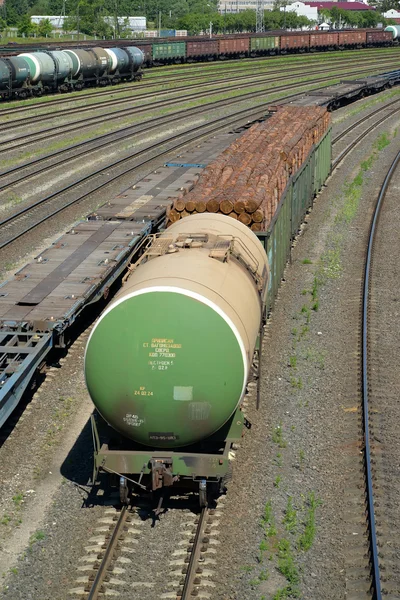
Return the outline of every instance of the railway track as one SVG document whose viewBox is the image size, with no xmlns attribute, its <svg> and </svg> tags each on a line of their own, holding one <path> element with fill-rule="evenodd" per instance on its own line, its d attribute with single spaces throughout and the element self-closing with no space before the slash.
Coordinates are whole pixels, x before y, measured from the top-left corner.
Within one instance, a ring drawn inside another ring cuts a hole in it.
<svg viewBox="0 0 400 600">
<path fill-rule="evenodd" d="M 400 152 L 398 152 L 387 173 L 378 195 L 370 230 L 366 255 L 362 297 L 362 389 L 363 443 L 367 510 L 369 530 L 372 594 L 373 600 L 379 600 L 383 597 L 393 598 L 398 597 L 400 586 L 400 576 L 398 568 L 399 537 L 398 500 L 399 479 L 396 466 L 400 458 L 397 428 L 400 411 L 398 407 L 398 397 L 394 389 L 399 389 L 399 380 L 395 349 L 398 345 L 398 329 L 394 336 L 391 331 L 395 325 L 392 314 L 382 311 L 380 307 L 390 307 L 393 296 L 398 290 L 393 289 L 394 273 L 399 273 L 400 265 L 397 236 L 393 235 L 398 219 L 397 201 L 400 182 Z M 388 270 L 388 256 L 393 257 Z M 371 308 L 371 298 L 376 306 Z M 395 354 L 392 359 L 388 351 Z M 388 229 L 391 234 L 388 241 Z M 385 215 L 387 209 L 390 215 Z"/>
<path fill-rule="evenodd" d="M 360 238 L 360 243 L 353 256 L 348 275 L 348 304 L 342 307 L 359 325 L 358 332 L 348 336 L 349 373 L 343 375 L 346 385 L 346 400 L 343 407 L 348 416 L 343 423 L 343 444 L 341 448 L 348 457 L 348 473 L 343 495 L 343 518 L 348 534 L 342 552 L 346 575 L 346 596 L 349 600 L 399 598 L 400 578 L 398 568 L 398 557 L 400 550 L 398 525 L 399 518 L 397 497 L 400 486 L 396 468 L 400 455 L 397 426 L 400 416 L 397 392 L 400 388 L 397 365 L 398 329 L 394 326 L 392 302 L 398 291 L 392 287 L 400 268 L 397 231 L 398 223 L 398 192 L 400 184 L 399 152 L 387 173 L 373 207 L 365 214 L 364 223 L 355 228 L 354 235 Z M 399 112 L 396 101 L 387 113 L 365 128 L 368 120 L 390 107 L 382 107 L 357 121 L 334 138 L 332 145 L 336 145 L 363 125 L 365 129 L 351 141 L 348 146 L 338 153 L 332 165 L 333 169 L 337 168 L 346 156 L 378 126 Z M 381 245 L 381 257 L 375 256 L 375 247 Z M 383 207 L 387 194 L 389 215 Z M 369 216 L 371 224 L 368 233 Z"/>
<path fill-rule="evenodd" d="M 87 566 L 88 574 L 77 579 L 75 588 L 69 590 L 69 595 L 77 597 L 81 600 L 97 600 L 108 595 L 123 597 L 129 584 L 130 590 L 129 597 L 133 600 L 141 600 L 146 589 L 146 598 L 168 598 L 172 600 L 189 600 L 214 586 L 210 580 L 217 542 L 219 509 L 206 507 L 196 514 L 187 509 L 172 508 L 162 516 L 162 522 L 155 521 L 151 515 L 151 509 L 124 506 L 120 509 L 107 508 L 94 537 L 89 541 L 92 545 L 87 547 L 87 554 L 83 559 Z M 147 556 L 142 557 L 137 545 L 143 546 L 145 535 L 147 540 L 150 554 L 154 552 L 153 546 L 160 545 L 169 550 L 163 553 L 163 560 L 157 564 L 156 571 L 147 568 L 147 572 L 143 578 Z M 126 565 L 135 564 L 131 574 L 127 574 Z M 155 526 L 151 536 L 146 526 L 151 523 Z M 176 535 L 171 535 L 172 528 L 176 530 Z"/>
<path fill-rule="evenodd" d="M 185 70 L 190 70 L 187 75 L 183 74 L 181 68 L 166 72 L 164 68 L 160 73 L 151 71 L 145 75 L 148 82 L 141 82 L 139 88 L 137 82 L 126 85 L 118 85 L 111 89 L 92 91 L 86 90 L 70 94 L 51 100 L 45 98 L 25 101 L 23 106 L 13 106 L 9 108 L 0 109 L 0 119 L 5 116 L 23 113 L 42 108 L 47 111 L 49 106 L 64 106 L 77 101 L 86 101 L 91 98 L 99 98 L 112 96 L 121 93 L 153 88 L 157 85 L 176 85 L 176 83 L 204 79 L 205 74 L 192 74 L 193 69 L 203 70 L 199 67 L 207 68 L 207 78 L 220 76 L 222 71 L 226 72 L 226 65 L 238 63 L 235 61 L 224 61 L 223 65 L 219 63 L 214 66 L 209 63 L 192 64 Z M 250 65 L 254 69 L 255 63 L 269 63 L 270 59 L 263 57 L 249 60 L 234 68 L 229 69 L 229 73 L 240 73 L 244 71 L 248 72 Z M 377 61 L 388 61 L 388 56 L 379 56 L 380 52 L 370 50 L 366 55 L 369 59 Z M 324 56 L 309 56 L 307 60 L 308 64 L 312 62 L 323 63 Z M 282 66 L 269 70 L 269 74 L 282 74 Z M 304 67 L 294 65 L 290 67 L 293 71 L 302 69 Z M 352 61 L 343 59 L 337 63 L 345 65 Z M 287 56 L 281 60 L 288 61 Z M 359 61 L 359 56 L 357 60 L 353 58 L 354 62 Z M 292 57 L 294 63 L 297 57 Z"/>
<path fill-rule="evenodd" d="M 52 159 L 62 158 L 62 166 L 80 156 L 89 154 L 111 144 L 125 140 L 137 134 L 149 133 L 164 124 L 169 125 L 174 122 L 198 113 L 199 107 L 195 107 L 188 109 L 184 109 L 170 115 L 152 118 L 148 121 L 126 127 L 116 132 L 107 133 L 86 141 L 75 144 L 24 163 L 6 170 L 0 173 L 0 180 L 5 182 L 0 184 L 0 191 L 6 190 L 10 186 L 19 184 L 33 176 L 36 176 L 52 168 L 58 167 L 61 161 L 43 166 L 38 169 L 37 167 Z M 238 98 L 218 100 L 207 105 L 210 108 L 224 107 L 245 100 L 246 98 L 253 99 L 260 96 L 265 97 L 265 92 L 263 90 L 256 92 L 251 92 L 244 94 Z M 146 112 L 148 108 L 139 108 L 132 111 L 137 113 Z M 27 144 L 21 142 L 13 147 L 14 149 Z M 33 172 L 23 174 L 24 170 L 34 168 Z M 7 179 L 14 174 L 19 175 L 11 180 Z M 64 155 L 73 152 L 69 157 Z M 177 103 L 173 99 L 170 103 Z M 43 134 L 39 139 L 47 136 Z M 291 89 L 286 86 L 282 89 Z M 193 94 L 193 98 L 198 97 Z"/>
<path fill-rule="evenodd" d="M 51 159 L 62 157 L 62 166 L 82 155 L 86 156 L 92 152 L 96 151 L 103 147 L 129 138 L 133 135 L 138 134 L 148 133 L 157 128 L 164 123 L 168 125 L 183 118 L 189 117 L 193 113 L 198 112 L 197 108 L 185 109 L 170 116 L 152 118 L 150 126 L 146 123 L 132 126 L 125 128 L 121 131 L 108 133 L 93 139 L 69 146 L 63 149 L 30 161 L 9 169 L 0 173 L 0 181 L 15 173 L 18 174 L 29 168 L 36 167 L 32 173 L 21 175 L 14 179 L 0 184 L 0 192 L 13 185 L 19 184 L 33 176 L 36 176 L 54 167 L 58 167 L 60 162 L 36 168 Z M 396 106 L 400 102 L 400 98 L 375 110 L 366 117 L 364 117 L 343 132 L 333 140 L 333 144 L 337 143 L 348 134 L 353 132 L 354 128 L 364 123 L 377 114 L 393 106 Z M 211 104 L 212 107 L 225 106 L 237 102 L 237 99 L 217 101 Z M 373 128 L 397 112 L 396 108 L 371 127 Z M 264 92 L 245 94 L 241 99 L 248 97 L 254 98 L 264 94 Z M 69 157 L 63 156 L 70 152 L 74 153 Z M 337 159 L 338 162 L 343 159 L 345 154 Z M 93 147 L 89 147 L 93 144 L 97 144 Z M 351 149 L 349 149 L 342 152 L 347 152 Z"/>
<path fill-rule="evenodd" d="M 333 147 L 348 135 L 353 133 L 355 129 L 362 125 L 364 125 L 373 117 L 385 111 L 390 107 L 395 107 L 381 118 L 377 120 L 364 130 L 348 145 L 340 152 L 338 154 L 332 163 L 332 169 L 335 169 L 354 148 L 358 144 L 371 132 L 377 127 L 384 122 L 399 112 L 400 108 L 399 104 L 400 98 L 392 102 L 373 111 L 369 114 L 363 117 L 335 137 L 332 141 L 332 145 Z"/>
<path fill-rule="evenodd" d="M 234 77 L 205 82 L 192 86 L 188 94 L 188 86 L 184 85 L 177 88 L 159 91 L 155 92 L 157 98 L 179 93 L 179 100 L 191 99 L 193 95 L 193 89 L 199 88 L 203 90 L 209 87 L 231 84 L 224 88 L 224 92 L 230 89 L 235 90 L 243 86 L 270 84 L 291 80 L 300 71 L 309 74 L 309 67 L 304 67 L 284 76 L 279 75 L 271 78 L 271 73 L 250 74 L 245 75 L 240 78 Z M 145 99 L 148 100 L 149 92 L 130 96 L 93 104 L 68 108 L 68 116 L 75 114 L 82 114 L 105 108 L 109 109 Z M 364 64 L 361 70 L 357 64 L 357 71 L 351 71 L 352 65 L 349 66 L 350 71 L 346 70 L 332 71 L 330 77 L 359 76 L 363 73 L 371 74 L 371 69 L 381 69 L 382 65 L 378 62 Z M 68 127 L 75 124 L 81 127 L 90 123 L 104 123 L 104 114 L 90 117 L 85 120 L 74 121 L 64 125 L 53 126 L 42 131 L 46 135 L 66 127 L 65 131 L 71 131 Z M 33 117 L 29 116 L 10 122 L 0 123 L 0 132 L 13 132 L 20 127 L 30 126 L 33 122 Z M 18 146 L 8 145 L 13 140 L 22 139 L 29 143 L 33 143 L 35 134 L 25 132 L 22 137 L 14 136 L 9 140 L 4 140 L 1 145 L 5 149 L 13 149 Z M 53 118 L 60 118 L 60 110 L 39 115 L 34 117 L 34 125 L 43 121 L 47 123 Z M 301 82 L 302 86 L 326 81 L 326 68 L 322 67 L 313 71 L 313 78 L 316 73 L 322 73 L 322 77 L 311 79 L 307 82 Z M 389 69 L 398 67 L 397 58 L 385 63 L 385 68 Z M 123 109 L 112 113 L 113 119 L 117 116 L 124 116 L 132 112 L 125 113 Z M 151 106 L 155 108 L 160 105 L 160 100 L 147 103 L 147 109 Z M 221 87 L 210 91 L 210 95 L 221 93 Z M 176 97 L 169 102 L 176 102 Z M 341 69 L 339 63 L 335 68 Z M 129 111 L 136 109 L 132 107 Z"/>
<path fill-rule="evenodd" d="M 83 177 L 60 190 L 45 197 L 11 215 L 0 222 L 2 234 L 0 238 L 0 249 L 4 248 L 39 225 L 87 197 L 135 170 L 148 164 L 189 143 L 200 140 L 206 136 L 231 127 L 238 124 L 238 119 L 258 118 L 262 113 L 262 109 L 258 108 L 250 110 L 243 109 L 228 117 L 219 117 L 204 125 L 196 126 L 185 132 L 176 134 L 165 140 L 152 144 L 141 150 L 135 152 Z M 96 179 L 100 179 L 100 183 L 95 183 L 94 187 L 78 195 L 71 200 L 65 200 L 62 195 L 68 192 Z M 129 167 L 125 167 L 127 161 L 133 159 L 143 159 Z M 111 177 L 108 172 L 111 169 L 115 170 L 119 167 L 123 167 L 121 171 Z M 57 199 L 57 207 L 52 205 Z M 42 207 L 46 208 L 43 214 Z"/>
<path fill-rule="evenodd" d="M 83 177 L 59 190 L 24 207 L 1 221 L 2 233 L 0 240 L 0 249 L 5 247 L 40 224 L 107 185 L 135 169 L 145 165 L 150 159 L 145 160 L 104 181 L 104 177 L 110 169 L 114 169 L 123 166 L 128 160 L 138 159 L 151 151 L 156 151 L 160 145 L 168 144 L 168 140 L 164 140 L 105 166 Z M 37 168 L 39 164 L 45 163 L 50 159 L 62 157 L 63 165 L 89 152 L 93 152 L 113 142 L 119 142 L 138 133 L 142 134 L 158 128 L 161 123 L 165 122 L 169 124 L 184 117 L 189 118 L 210 109 L 209 105 L 201 109 L 195 108 L 182 111 L 175 117 L 162 117 L 152 120 L 150 126 L 133 126 L 116 138 L 115 134 L 106 134 L 97 140 L 95 146 L 88 149 L 89 142 L 84 142 L 29 162 L 19 167 L 12 168 L 0 174 L 0 178 L 6 178 L 14 173 L 19 173 L 24 169 L 35 167 L 33 172 L 21 175 L 17 178 L 0 185 L 0 191 L 27 180 L 31 177 L 47 171 L 58 166 L 58 163 Z M 333 167 L 337 166 L 356 144 L 362 140 L 364 135 L 373 129 L 380 123 L 389 118 L 400 109 L 396 106 L 400 100 L 394 100 L 388 106 L 394 106 L 393 110 L 371 125 L 366 132 L 362 133 L 346 148 L 336 158 Z M 100 183 L 71 200 L 64 201 L 63 195 L 79 187 L 100 178 Z M 379 108 L 369 115 L 361 119 L 354 125 L 343 132 L 333 141 L 334 145 L 347 134 L 353 131 L 356 126 L 360 125 L 383 110 L 387 111 L 387 105 Z M 240 110 L 227 120 L 219 119 L 206 125 L 206 130 L 218 123 L 233 124 L 235 118 L 242 118 L 247 114 L 246 110 Z M 262 104 L 248 113 L 253 117 L 262 115 L 263 109 Z M 214 103 L 214 107 L 221 106 L 225 107 L 229 102 L 224 100 Z M 174 136 L 171 140 L 179 140 L 182 133 Z M 194 139 L 198 139 L 206 134 L 197 133 Z M 203 125 L 192 130 L 197 132 L 202 131 Z M 73 151 L 72 156 L 65 158 L 65 153 Z M 230 103 L 235 104 L 238 99 L 232 99 Z M 174 145 L 174 149 L 179 148 L 179 143 Z M 164 155 L 166 151 L 161 151 L 160 156 Z M 56 204 L 56 208 L 47 208 Z M 239 98 L 241 102 L 246 95 Z M 257 95 L 263 95 L 262 91 Z M 267 99 L 265 105 L 269 104 Z"/>
</svg>

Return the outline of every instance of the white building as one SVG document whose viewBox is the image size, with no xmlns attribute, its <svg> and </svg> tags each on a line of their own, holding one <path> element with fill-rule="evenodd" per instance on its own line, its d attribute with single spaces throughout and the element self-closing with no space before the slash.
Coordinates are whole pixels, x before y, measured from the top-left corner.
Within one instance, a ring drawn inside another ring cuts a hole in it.
<svg viewBox="0 0 400 600">
<path fill-rule="evenodd" d="M 318 22 L 318 8 L 309 6 L 303 2 L 297 1 L 289 5 L 280 8 L 281 11 L 291 12 L 295 12 L 299 16 L 306 16 L 309 20 L 313 21 Z"/>
<path fill-rule="evenodd" d="M 38 16 L 31 16 L 31 22 L 38 25 L 44 20 L 49 20 L 54 29 L 63 29 L 64 21 L 66 17 L 62 16 L 55 16 L 42 15 Z"/>
<path fill-rule="evenodd" d="M 257 4 L 256 0 L 220 0 L 218 6 L 218 10 L 221 15 L 226 14 L 237 13 L 242 12 L 246 10 L 251 10 L 255 11 Z M 264 10 L 272 10 L 274 4 L 273 0 L 264 0 Z"/>
<path fill-rule="evenodd" d="M 398 11 L 394 9 L 391 9 L 384 13 L 383 12 L 383 16 L 388 19 L 394 19 L 397 24 L 400 24 L 400 11 Z"/>
<path fill-rule="evenodd" d="M 146 17 L 118 17 L 118 22 L 120 27 L 124 27 L 128 28 L 131 32 L 142 32 L 146 30 Z M 111 17 L 104 17 L 104 21 L 112 27 L 115 28 L 115 18 Z"/>
<path fill-rule="evenodd" d="M 135 32 L 141 32 L 146 30 L 146 17 L 119 17 L 118 20 L 120 27 L 127 27 L 130 31 Z M 37 24 L 46 19 L 49 20 L 54 29 L 62 30 L 64 25 L 64 21 L 69 17 L 63 16 L 54 16 L 43 15 L 39 16 L 31 16 L 31 22 Z M 115 19 L 112 17 L 104 17 L 104 21 L 114 28 L 115 24 Z"/>
</svg>

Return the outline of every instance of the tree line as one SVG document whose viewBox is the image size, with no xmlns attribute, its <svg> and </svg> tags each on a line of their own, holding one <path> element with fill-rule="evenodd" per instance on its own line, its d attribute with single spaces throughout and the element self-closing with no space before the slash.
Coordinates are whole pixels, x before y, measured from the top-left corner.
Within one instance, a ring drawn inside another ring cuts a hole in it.
<svg viewBox="0 0 400 600">
<path fill-rule="evenodd" d="M 51 34 L 52 26 L 48 20 L 44 20 L 38 25 L 30 23 L 30 15 L 59 15 L 63 14 L 67 17 L 64 27 L 66 31 L 79 31 L 86 34 L 101 37 L 113 37 L 115 28 L 115 37 L 128 37 L 130 33 L 127 23 L 121 23 L 118 17 L 127 16 L 146 16 L 148 28 L 179 29 L 187 30 L 190 35 L 208 32 L 211 26 L 213 33 L 255 32 L 256 26 L 256 17 L 254 9 L 234 14 L 230 13 L 220 14 L 217 9 L 217 0 L 138 0 L 6 0 L 0 11 L 0 30 L 7 26 L 18 27 L 19 34 L 45 36 Z M 320 9 L 320 22 L 327 21 L 335 28 L 346 27 L 374 27 L 379 23 L 386 24 L 377 5 L 377 10 L 355 11 L 345 11 L 334 7 L 330 10 Z M 310 27 L 316 24 L 303 16 L 298 16 L 293 11 L 279 11 L 279 5 L 285 4 L 284 0 L 276 0 L 274 10 L 264 12 L 265 30 L 284 29 L 297 29 Z M 390 0 L 383 0 L 387 11 Z"/>
</svg>

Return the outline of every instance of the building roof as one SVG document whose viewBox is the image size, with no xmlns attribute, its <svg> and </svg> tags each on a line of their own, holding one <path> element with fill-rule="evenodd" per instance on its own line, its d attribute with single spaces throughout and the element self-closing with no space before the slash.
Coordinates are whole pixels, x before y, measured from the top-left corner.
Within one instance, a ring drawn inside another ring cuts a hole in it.
<svg viewBox="0 0 400 600">
<path fill-rule="evenodd" d="M 308 6 L 315 7 L 330 10 L 334 7 L 338 9 L 345 10 L 361 11 L 368 10 L 374 10 L 374 8 L 362 2 L 356 2 L 358 1 L 350 2 L 335 2 L 331 1 L 313 2 L 309 2 L 305 2 Z"/>
</svg>

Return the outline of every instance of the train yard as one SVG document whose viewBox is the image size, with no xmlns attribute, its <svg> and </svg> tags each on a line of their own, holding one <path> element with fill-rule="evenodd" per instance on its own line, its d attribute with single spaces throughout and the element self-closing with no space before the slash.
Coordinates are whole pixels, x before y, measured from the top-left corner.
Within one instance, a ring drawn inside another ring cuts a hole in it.
<svg viewBox="0 0 400 600">
<path fill-rule="evenodd" d="M 264 336 L 261 372 L 261 407 L 255 411 L 255 388 L 250 385 L 243 407 L 252 427 L 232 454 L 234 469 L 227 496 L 220 497 L 213 509 L 196 509 L 196 496 L 171 497 L 157 517 L 140 498 L 118 516 L 115 510 L 120 492 L 111 492 L 102 476 L 93 490 L 87 484 L 91 471 L 89 415 L 93 409 L 84 387 L 82 367 L 83 351 L 95 314 L 84 313 L 72 330 L 58 328 L 68 311 L 76 320 L 78 297 L 102 299 L 96 314 L 106 304 L 110 288 L 129 258 L 132 248 L 158 227 L 175 193 L 190 190 L 202 171 L 249 123 L 260 119 L 289 95 L 296 97 L 312 88 L 297 64 L 283 87 L 273 77 L 257 90 L 251 77 L 240 80 L 244 92 L 230 99 L 198 95 L 198 106 L 184 106 L 197 98 L 190 88 L 170 113 L 144 96 L 127 108 L 139 125 L 120 122 L 118 132 L 96 132 L 88 122 L 58 124 L 59 113 L 54 115 L 54 128 L 68 140 L 70 126 L 81 128 L 86 138 L 61 148 L 41 148 L 40 136 L 55 135 L 47 120 L 38 127 L 30 111 L 13 156 L 13 142 L 19 137 L 18 117 L 37 105 L 9 108 L 17 117 L 3 143 L 8 162 L 0 174 L 0 198 L 3 205 L 1 236 L 4 274 L 28 262 L 27 255 L 38 257 L 18 273 L 17 281 L 32 281 L 27 287 L 2 285 L 2 303 L 17 304 L 26 321 L 40 314 L 39 289 L 59 285 L 66 277 L 38 276 L 57 252 L 66 257 L 71 253 L 68 235 L 59 235 L 90 211 L 90 220 L 73 228 L 74 260 L 68 266 L 83 285 L 49 297 L 57 337 L 47 334 L 47 344 L 66 339 L 70 351 L 56 350 L 38 381 L 45 379 L 27 406 L 3 427 L 0 454 L 2 498 L 1 544 L 4 587 L 0 597 L 38 600 L 111 596 L 146 599 L 203 597 L 217 600 L 298 597 L 373 598 L 378 587 L 365 554 L 371 535 L 366 515 L 363 451 L 366 434 L 360 428 L 362 405 L 360 397 L 360 289 L 368 228 L 377 191 L 395 154 L 400 105 L 396 88 L 362 99 L 368 89 L 361 77 L 394 69 L 397 55 L 387 57 L 384 68 L 377 61 L 354 70 L 349 61 L 345 76 L 353 83 L 343 85 L 332 67 L 331 85 L 338 85 L 345 105 L 355 93 L 359 101 L 333 113 L 333 172 L 327 188 L 320 194 L 293 248 L 284 283 Z M 378 359 L 370 352 L 374 478 L 378 482 L 377 525 L 381 566 L 386 574 L 377 576 L 389 598 L 398 597 L 395 494 L 397 487 L 393 458 L 396 447 L 395 376 L 395 365 L 384 358 L 391 353 L 395 362 L 396 327 L 373 320 L 381 317 L 380 305 L 393 307 L 393 269 L 387 269 L 385 259 L 396 247 L 395 202 L 398 179 L 396 170 L 389 188 L 389 211 L 378 242 L 382 252 L 371 278 L 383 278 L 370 292 L 372 300 L 370 340 Z M 329 94 L 318 88 L 311 97 L 316 104 L 340 106 L 340 98 L 334 89 Z M 121 219 L 138 210 L 136 222 L 115 223 L 116 209 Z M 90 246 L 82 253 L 86 239 L 97 243 L 97 253 L 88 261 Z M 90 297 L 93 274 L 103 282 Z M 389 426 L 392 452 L 384 442 Z M 31 145 L 30 158 L 18 144 Z M 109 268 L 118 254 L 121 268 Z M 382 341 L 388 345 L 382 355 L 378 354 Z M 3 124 L 13 116 L 5 111 Z M 139 112 L 144 101 L 148 112 Z M 394 73 L 389 85 L 398 83 Z M 393 237 L 381 235 L 387 228 Z"/>
</svg>

